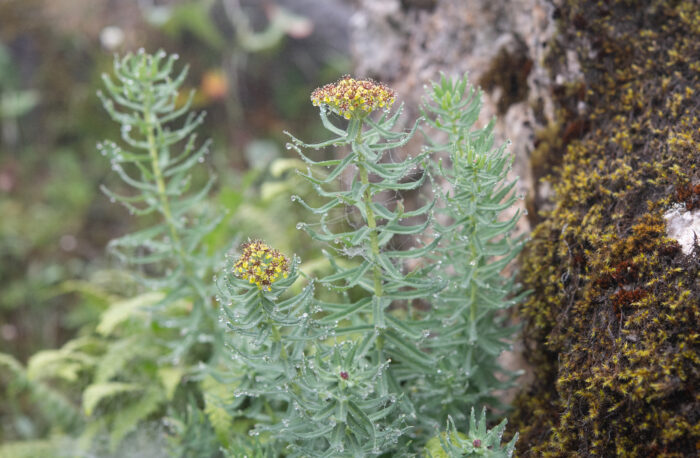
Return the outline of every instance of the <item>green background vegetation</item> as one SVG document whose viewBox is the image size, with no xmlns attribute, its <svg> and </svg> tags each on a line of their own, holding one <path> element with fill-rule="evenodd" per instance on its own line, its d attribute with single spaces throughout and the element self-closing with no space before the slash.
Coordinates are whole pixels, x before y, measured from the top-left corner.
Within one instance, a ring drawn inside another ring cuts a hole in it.
<svg viewBox="0 0 700 458">
<path fill-rule="evenodd" d="M 296 234 L 297 208 L 289 204 L 289 195 L 307 189 L 293 171 L 294 155 L 280 147 L 286 140 L 281 131 L 289 129 L 309 137 L 319 133 L 316 110 L 307 99 L 319 82 L 334 79 L 350 70 L 346 47 L 319 37 L 320 32 L 307 19 L 287 9 L 272 13 L 250 3 L 241 13 L 251 24 L 232 24 L 219 2 L 171 2 L 170 6 L 138 8 L 137 2 L 115 10 L 104 2 L 59 1 L 49 2 L 33 0 L 0 2 L 0 250 L 0 352 L 8 353 L 24 364 L 37 350 L 56 348 L 94 326 L 107 305 L 138 290 L 132 280 L 119 271 L 120 263 L 104 254 L 107 241 L 131 231 L 135 220 L 123 206 L 115 205 L 99 190 L 100 183 L 120 188 L 105 158 L 96 152 L 97 141 L 118 136 L 118 127 L 112 123 L 94 92 L 102 86 L 100 74 L 111 71 L 113 52 L 121 53 L 147 45 L 148 51 L 165 50 L 178 53 L 191 66 L 184 89 L 195 91 L 194 106 L 208 114 L 199 138 L 213 138 L 214 148 L 205 167 L 216 172 L 218 180 L 214 198 L 228 216 L 207 241 L 212 250 L 221 250 L 253 232 L 286 251 Z M 0 374 L 0 442 L 41 437 L 51 428 L 51 418 L 36 411 L 29 393 L 5 398 L 11 375 L 4 368 Z M 117 22 L 124 39 L 115 49 L 106 49 L 103 33 Z M 301 250 L 300 254 L 308 260 L 315 254 Z M 342 40 L 342 28 L 335 31 Z"/>
</svg>

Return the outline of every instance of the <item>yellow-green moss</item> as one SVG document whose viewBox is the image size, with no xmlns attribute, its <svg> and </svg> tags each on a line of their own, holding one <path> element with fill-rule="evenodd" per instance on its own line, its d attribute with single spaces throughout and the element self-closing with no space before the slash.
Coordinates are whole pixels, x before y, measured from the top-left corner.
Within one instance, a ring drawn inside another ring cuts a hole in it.
<svg viewBox="0 0 700 458">
<path fill-rule="evenodd" d="M 676 242 L 667 238 L 663 212 L 675 202 L 690 207 L 699 204 L 695 188 L 700 181 L 700 63 L 700 9 L 695 1 L 564 1 L 558 6 L 559 30 L 547 62 L 554 74 L 565 61 L 566 49 L 575 49 L 582 66 L 584 92 L 563 88 L 555 92 L 555 99 L 565 117 L 552 126 L 538 152 L 538 158 L 562 158 L 550 180 L 555 190 L 554 209 L 543 217 L 522 257 L 524 284 L 535 291 L 521 309 L 528 358 L 535 368 L 536 381 L 528 391 L 520 394 L 513 420 L 522 434 L 517 448 L 520 456 L 590 456 L 671 457 L 694 456 L 700 446 L 700 248 L 685 256 Z M 571 108 L 582 101 L 588 109 L 579 113 Z"/>
</svg>

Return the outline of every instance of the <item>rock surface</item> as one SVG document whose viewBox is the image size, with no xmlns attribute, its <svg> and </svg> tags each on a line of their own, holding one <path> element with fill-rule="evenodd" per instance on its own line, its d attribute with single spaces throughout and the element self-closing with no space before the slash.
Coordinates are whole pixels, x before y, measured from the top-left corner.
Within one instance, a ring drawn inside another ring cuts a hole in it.
<svg viewBox="0 0 700 458">
<path fill-rule="evenodd" d="M 679 244 L 684 254 L 690 255 L 696 242 L 700 239 L 700 208 L 689 212 L 682 207 L 678 206 L 673 208 L 664 214 L 666 221 L 667 234 L 671 238 L 675 239 Z"/>
<path fill-rule="evenodd" d="M 394 87 L 410 113 L 415 114 L 426 82 L 438 78 L 441 72 L 453 77 L 468 72 L 471 83 L 482 87 L 485 92 L 480 124 L 484 124 L 497 115 L 495 130 L 497 141 L 510 140 L 515 159 L 513 175 L 520 178 L 519 193 L 535 196 L 536 179 L 529 165 L 535 139 L 534 132 L 553 118 L 554 113 L 549 92 L 552 85 L 549 73 L 543 66 L 546 44 L 554 29 L 552 17 L 553 6 L 541 0 L 480 0 L 466 2 L 462 0 L 409 1 L 389 0 L 384 1 L 362 0 L 351 21 L 352 49 L 357 76 L 376 78 Z M 556 76 L 563 81 L 573 80 L 577 77 L 574 64 L 570 73 Z M 522 219 L 520 230 L 529 231 L 528 220 Z"/>
</svg>

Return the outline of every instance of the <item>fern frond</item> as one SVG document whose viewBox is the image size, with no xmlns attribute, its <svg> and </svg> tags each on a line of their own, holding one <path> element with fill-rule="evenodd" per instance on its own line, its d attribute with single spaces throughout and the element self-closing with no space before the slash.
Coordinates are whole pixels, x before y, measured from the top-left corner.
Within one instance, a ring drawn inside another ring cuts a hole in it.
<svg viewBox="0 0 700 458">
<path fill-rule="evenodd" d="M 79 428 L 83 422 L 83 417 L 75 406 L 63 395 L 48 385 L 39 380 L 32 378 L 19 362 L 10 355 L 2 353 L 0 353 L 0 367 L 4 367 L 12 377 L 9 383 L 16 390 L 27 390 L 30 394 L 31 398 L 38 407 L 44 416 L 60 429 L 66 432 L 72 432 Z"/>
</svg>

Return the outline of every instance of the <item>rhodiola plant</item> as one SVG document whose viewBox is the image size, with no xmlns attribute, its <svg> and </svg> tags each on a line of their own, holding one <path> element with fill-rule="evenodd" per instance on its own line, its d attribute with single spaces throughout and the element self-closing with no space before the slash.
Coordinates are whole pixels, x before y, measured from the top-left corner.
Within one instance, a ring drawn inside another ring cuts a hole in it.
<svg viewBox="0 0 700 458">
<path fill-rule="evenodd" d="M 469 426 L 465 434 L 460 432 L 450 416 L 448 419 L 446 431 L 428 441 L 425 451 L 425 457 L 430 458 L 471 457 L 508 458 L 512 456 L 518 436 L 517 432 L 509 443 L 501 445 L 501 439 L 507 423 L 505 419 L 491 429 L 486 428 L 486 413 L 484 409 L 477 423 L 473 407 L 469 420 Z"/>
<path fill-rule="evenodd" d="M 318 219 L 298 224 L 315 242 L 322 244 L 332 272 L 318 279 L 302 278 L 295 259 L 289 278 L 269 285 L 253 279 L 258 269 L 269 270 L 269 263 L 250 268 L 249 244 L 222 288 L 226 321 L 233 332 L 230 343 L 236 357 L 254 369 L 246 378 L 256 382 L 239 394 L 250 397 L 251 405 L 271 401 L 271 414 L 261 417 L 252 434 L 266 433 L 294 456 L 368 456 L 386 453 L 417 453 L 447 419 L 466 420 L 463 412 L 475 406 L 497 405 L 494 391 L 508 386 L 510 380 L 500 381 L 497 372 L 507 374 L 495 361 L 516 330 L 504 326 L 497 312 L 519 301 L 512 278 L 500 274 L 522 246 L 510 236 L 520 213 L 502 219 L 502 213 L 514 204 L 513 183 L 505 178 L 512 160 L 503 147 L 494 149 L 491 128 L 472 130 L 481 104 L 463 78 L 455 82 L 446 78 L 433 88 L 423 114 L 408 131 L 395 128 L 402 110 L 390 111 L 396 94 L 380 83 L 347 77 L 318 89 L 312 95 L 312 102 L 320 108 L 321 122 L 333 138 L 310 145 L 292 136 L 289 145 L 309 166 L 301 173 L 326 203 L 314 208 L 298 196 L 291 196 Z M 429 146 L 398 161 L 396 152 L 413 138 L 418 128 L 431 126 L 446 132 L 443 144 L 428 139 Z M 315 161 L 309 152 L 329 147 L 343 147 L 337 159 Z M 408 209 L 401 193 L 418 190 L 420 201 Z M 350 223 L 339 227 L 336 214 L 342 214 Z M 290 291 L 297 280 L 306 284 L 299 292 Z M 337 183 L 342 176 L 351 183 L 343 190 Z M 445 450 L 458 450 L 448 439 Z M 448 191 L 440 191 L 445 181 Z"/>
<path fill-rule="evenodd" d="M 503 271 L 523 248 L 523 238 L 512 235 L 522 213 L 513 207 L 518 197 L 514 191 L 518 181 L 507 178 L 513 158 L 504 145 L 494 148 L 493 123 L 481 129 L 473 129 L 481 107 L 481 93 L 469 86 L 466 76 L 455 80 L 443 77 L 440 82 L 431 85 L 423 111 L 426 122 L 434 134 L 427 136 L 431 150 L 440 153 L 431 163 L 429 171 L 440 183 L 439 223 L 434 227 L 441 240 L 433 255 L 438 264 L 437 272 L 448 281 L 448 286 L 432 299 L 430 317 L 442 323 L 436 338 L 428 341 L 427 348 L 439 360 L 438 369 L 429 383 L 421 384 L 417 393 L 425 413 L 421 418 L 431 422 L 449 415 L 460 421 L 466 421 L 465 412 L 474 406 L 500 406 L 493 392 L 510 388 L 517 374 L 501 368 L 497 356 L 511 345 L 507 341 L 518 331 L 515 327 L 503 325 L 505 317 L 501 311 L 518 303 L 528 292 L 518 292 L 512 275 L 503 275 Z"/>
</svg>

